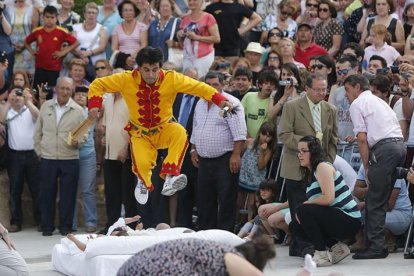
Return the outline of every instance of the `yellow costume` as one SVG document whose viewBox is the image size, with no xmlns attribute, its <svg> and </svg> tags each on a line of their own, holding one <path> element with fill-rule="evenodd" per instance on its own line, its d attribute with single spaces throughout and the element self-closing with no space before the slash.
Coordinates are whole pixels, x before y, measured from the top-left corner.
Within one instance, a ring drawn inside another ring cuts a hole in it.
<svg viewBox="0 0 414 276">
<path fill-rule="evenodd" d="M 130 123 L 124 128 L 129 132 L 133 171 L 144 184 L 150 192 L 154 190 L 151 181 L 152 170 L 154 167 L 158 149 L 168 148 L 168 155 L 164 160 L 160 174 L 163 179 L 167 173 L 176 176 L 180 174 L 183 158 L 188 145 L 186 130 L 173 119 L 172 107 L 177 93 L 185 93 L 200 97 L 219 105 L 225 98 L 213 88 L 206 84 L 192 79 L 174 71 L 167 71 L 161 70 L 157 81 L 153 84 L 148 84 L 142 79 L 139 71 L 135 70 L 96 79 L 89 87 L 88 104 L 89 109 L 102 106 L 102 96 L 106 93 L 121 93 L 129 109 Z"/>
</svg>

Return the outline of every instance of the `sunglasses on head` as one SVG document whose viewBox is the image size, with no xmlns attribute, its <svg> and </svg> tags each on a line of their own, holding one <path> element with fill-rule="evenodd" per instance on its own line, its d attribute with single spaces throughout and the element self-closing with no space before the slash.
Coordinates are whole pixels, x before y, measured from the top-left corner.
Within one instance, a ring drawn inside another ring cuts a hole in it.
<svg viewBox="0 0 414 276">
<path fill-rule="evenodd" d="M 322 64 L 315 64 L 311 66 L 311 69 L 315 70 L 316 68 L 320 70 L 326 66 Z"/>
<path fill-rule="evenodd" d="M 346 69 L 341 69 L 336 71 L 337 73 L 337 75 L 344 75 L 348 74 L 348 72 L 352 69 L 350 68 L 344 68 Z"/>
<path fill-rule="evenodd" d="M 327 8 L 319 8 L 319 10 L 317 11 L 322 12 L 327 12 L 330 10 Z"/>
<path fill-rule="evenodd" d="M 95 67 L 95 71 L 105 70 L 107 68 L 104 66 L 102 67 Z"/>
<path fill-rule="evenodd" d="M 318 8 L 318 4 L 311 4 L 310 3 L 306 4 L 307 7 L 311 7 Z"/>
<path fill-rule="evenodd" d="M 292 16 L 292 13 L 281 11 L 281 13 L 280 11 L 281 15 L 288 16 Z"/>
</svg>

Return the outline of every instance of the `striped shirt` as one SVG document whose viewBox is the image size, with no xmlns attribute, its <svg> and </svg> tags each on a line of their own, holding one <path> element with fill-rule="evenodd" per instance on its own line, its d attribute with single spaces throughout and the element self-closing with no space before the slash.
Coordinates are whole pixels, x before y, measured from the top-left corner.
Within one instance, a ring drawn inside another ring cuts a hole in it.
<svg viewBox="0 0 414 276">
<path fill-rule="evenodd" d="M 333 202 L 328 206 L 338 208 L 346 214 L 354 218 L 361 218 L 361 214 L 357 206 L 356 202 L 353 198 L 340 172 L 336 171 L 334 180 L 335 190 L 335 198 Z M 316 180 L 306 189 L 306 195 L 309 200 L 315 199 L 321 196 L 322 191 L 319 184 Z"/>
<path fill-rule="evenodd" d="M 243 107 L 238 99 L 225 92 L 220 93 L 229 100 L 237 110 L 236 114 L 232 114 L 224 118 L 219 115 L 221 108 L 213 104 L 209 109 L 207 100 L 200 99 L 196 105 L 193 120 L 193 131 L 190 142 L 196 146 L 198 155 L 204 158 L 217 158 L 229 152 L 233 151 L 235 141 L 242 141 L 246 140 L 247 134 L 247 129 L 245 119 L 245 115 Z"/>
</svg>

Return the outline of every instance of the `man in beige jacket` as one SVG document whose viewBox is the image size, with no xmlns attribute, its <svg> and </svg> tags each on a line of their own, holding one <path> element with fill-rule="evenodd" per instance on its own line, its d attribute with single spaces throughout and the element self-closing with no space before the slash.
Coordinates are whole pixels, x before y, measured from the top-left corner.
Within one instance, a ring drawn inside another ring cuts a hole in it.
<svg viewBox="0 0 414 276">
<path fill-rule="evenodd" d="M 82 108 L 71 99 L 74 87 L 72 79 L 65 77 L 57 79 L 56 92 L 56 98 L 46 101 L 41 107 L 39 116 L 37 121 L 34 139 L 34 147 L 37 154 L 40 158 L 39 173 L 40 206 L 41 214 L 41 227 L 43 236 L 51 236 L 55 228 L 54 221 L 56 198 L 59 182 L 59 229 L 61 234 L 65 236 L 72 231 L 72 227 L 76 197 L 79 167 L 79 151 L 80 141 L 73 139 L 71 145 L 67 144 L 68 133 L 76 128 L 84 119 Z"/>
</svg>

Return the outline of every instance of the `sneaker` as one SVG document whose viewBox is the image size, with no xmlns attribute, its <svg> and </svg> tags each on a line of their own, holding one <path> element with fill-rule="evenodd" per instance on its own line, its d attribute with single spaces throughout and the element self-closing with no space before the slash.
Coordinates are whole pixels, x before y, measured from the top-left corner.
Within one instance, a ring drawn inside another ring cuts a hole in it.
<svg viewBox="0 0 414 276">
<path fill-rule="evenodd" d="M 322 251 L 315 250 L 313 258 L 313 261 L 316 263 L 317 267 L 321 267 L 330 266 L 333 264 L 332 261 L 332 256 L 330 252 L 328 250 Z"/>
<path fill-rule="evenodd" d="M 149 195 L 148 189 L 146 188 L 141 180 L 138 180 L 134 193 L 136 199 L 139 204 L 144 205 L 147 203 Z"/>
<path fill-rule="evenodd" d="M 332 263 L 335 264 L 339 262 L 345 258 L 350 255 L 350 251 L 349 247 L 345 244 L 341 242 L 339 242 L 332 246 L 330 250 L 332 255 Z"/>
<path fill-rule="evenodd" d="M 177 191 L 182 190 L 187 184 L 187 179 L 186 175 L 182 174 L 178 175 L 180 176 L 176 176 L 172 177 L 171 175 L 167 175 L 161 194 L 166 196 L 170 196 L 174 195 Z"/>
</svg>

